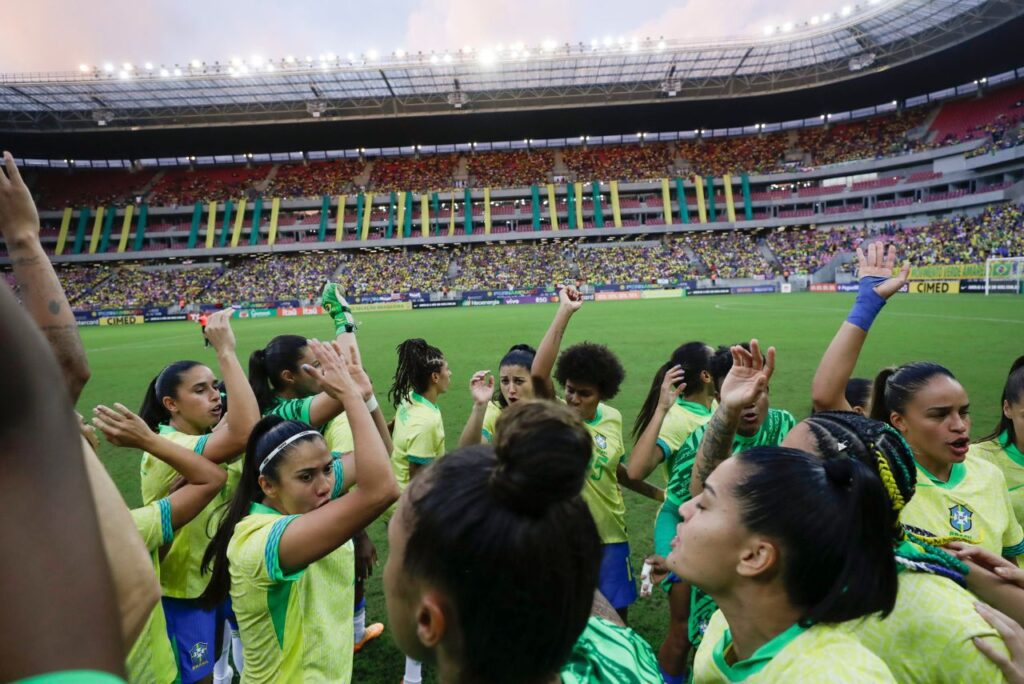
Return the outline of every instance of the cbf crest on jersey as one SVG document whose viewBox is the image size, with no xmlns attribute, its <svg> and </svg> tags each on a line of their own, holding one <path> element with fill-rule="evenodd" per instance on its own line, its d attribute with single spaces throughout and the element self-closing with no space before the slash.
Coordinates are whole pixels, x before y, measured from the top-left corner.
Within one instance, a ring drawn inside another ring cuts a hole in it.
<svg viewBox="0 0 1024 684">
<path fill-rule="evenodd" d="M 960 503 L 949 508 L 950 516 L 950 526 L 955 530 L 961 533 L 965 533 L 973 528 L 973 511 Z"/>
<path fill-rule="evenodd" d="M 198 642 L 190 649 L 189 653 L 192 669 L 194 670 L 208 664 L 208 646 L 206 642 Z"/>
<path fill-rule="evenodd" d="M 607 440 L 605 436 L 600 434 L 594 435 L 594 441 L 598 448 L 602 450 L 606 449 L 607 445 Z"/>
</svg>

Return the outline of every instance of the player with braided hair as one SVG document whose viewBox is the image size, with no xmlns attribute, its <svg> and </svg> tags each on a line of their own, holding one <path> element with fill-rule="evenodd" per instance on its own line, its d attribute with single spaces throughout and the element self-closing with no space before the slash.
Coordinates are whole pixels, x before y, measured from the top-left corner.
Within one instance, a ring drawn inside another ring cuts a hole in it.
<svg viewBox="0 0 1024 684">
<path fill-rule="evenodd" d="M 827 411 L 816 413 L 795 426 L 782 444 L 832 460 L 848 458 L 859 461 L 877 473 L 890 499 L 890 519 L 888 523 L 897 562 L 899 590 L 893 612 L 884 621 L 874 617 L 848 623 L 846 627 L 870 650 L 886 663 L 898 682 L 947 683 L 970 681 L 1000 681 L 999 669 L 976 649 L 974 640 L 978 639 L 998 652 L 1005 653 L 1005 646 L 998 634 L 974 609 L 975 598 L 964 587 L 969 566 L 936 546 L 947 540 L 921 536 L 903 527 L 899 516 L 916 493 L 916 469 L 911 448 L 899 433 L 890 426 L 853 412 Z"/>
</svg>

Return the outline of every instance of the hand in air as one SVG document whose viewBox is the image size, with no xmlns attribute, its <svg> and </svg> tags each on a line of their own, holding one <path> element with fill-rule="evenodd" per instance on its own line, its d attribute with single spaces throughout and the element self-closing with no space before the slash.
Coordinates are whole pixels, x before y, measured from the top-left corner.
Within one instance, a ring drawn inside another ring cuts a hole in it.
<svg viewBox="0 0 1024 684">
<path fill-rule="evenodd" d="M 236 340 L 230 322 L 234 309 L 228 308 L 217 312 L 211 315 L 208 320 L 205 332 L 207 338 L 216 351 L 221 352 L 233 352 L 236 347 Z"/>
<path fill-rule="evenodd" d="M 141 449 L 145 450 L 150 440 L 156 435 L 142 419 L 121 403 L 115 403 L 113 409 L 103 405 L 98 405 L 94 410 L 93 425 L 102 432 L 108 441 L 115 446 Z"/>
<path fill-rule="evenodd" d="M 751 339 L 749 351 L 738 345 L 731 347 L 733 365 L 722 384 L 720 392 L 720 404 L 727 409 L 737 411 L 753 404 L 766 389 L 774 371 L 775 361 L 775 347 L 769 347 L 765 356 L 762 356 L 758 339 Z"/>
<path fill-rule="evenodd" d="M 487 370 L 476 371 L 471 378 L 469 387 L 471 395 L 475 404 L 480 405 L 485 405 L 493 398 L 495 382 L 491 371 Z"/>
<path fill-rule="evenodd" d="M 685 373 L 681 367 L 677 365 L 669 369 L 666 373 L 660 390 L 658 407 L 664 410 L 668 410 L 682 394 L 686 388 L 686 384 L 682 381 L 685 375 Z"/>
<path fill-rule="evenodd" d="M 39 217 L 31 195 L 10 153 L 3 152 L 4 171 L 0 171 L 0 232 L 10 248 L 39 240 Z"/>
<path fill-rule="evenodd" d="M 348 368 L 348 361 L 342 354 L 340 348 L 336 342 L 326 343 L 315 340 L 308 340 L 307 344 L 319 364 L 319 369 L 304 363 L 302 370 L 318 380 L 324 392 L 336 400 L 341 401 L 347 396 L 362 396 L 360 389 L 353 379 Z"/>
<path fill-rule="evenodd" d="M 910 270 L 909 261 L 901 265 L 898 275 L 893 275 L 897 260 L 896 247 L 891 244 L 887 251 L 884 246 L 877 241 L 868 246 L 866 251 L 859 247 L 857 248 L 858 268 L 858 277 L 863 278 L 868 276 L 886 278 L 886 280 L 873 288 L 878 295 L 887 299 L 900 290 L 907 282 Z"/>
<path fill-rule="evenodd" d="M 571 313 L 578 311 L 583 306 L 583 300 L 582 296 L 574 286 L 569 285 L 561 288 L 559 291 L 559 303 L 560 307 L 567 310 Z"/>
</svg>

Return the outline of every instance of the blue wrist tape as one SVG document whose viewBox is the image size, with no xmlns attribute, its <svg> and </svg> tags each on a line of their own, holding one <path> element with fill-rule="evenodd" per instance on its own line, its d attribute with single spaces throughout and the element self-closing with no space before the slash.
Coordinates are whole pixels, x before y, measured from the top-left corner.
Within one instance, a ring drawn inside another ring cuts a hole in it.
<svg viewBox="0 0 1024 684">
<path fill-rule="evenodd" d="M 875 292 L 874 288 L 889 278 L 878 276 L 865 276 L 860 279 L 858 294 L 854 304 L 846 320 L 850 323 L 867 332 L 878 314 L 884 305 L 886 300 Z"/>
</svg>

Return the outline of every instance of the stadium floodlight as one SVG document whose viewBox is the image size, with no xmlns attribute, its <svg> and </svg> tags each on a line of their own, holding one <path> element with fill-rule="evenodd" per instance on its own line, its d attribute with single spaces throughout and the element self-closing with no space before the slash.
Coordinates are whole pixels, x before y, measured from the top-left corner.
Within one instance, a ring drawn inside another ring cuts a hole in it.
<svg viewBox="0 0 1024 684">
<path fill-rule="evenodd" d="M 191 68 L 196 69 L 197 69 L 201 68 L 202 64 L 202 62 L 198 59 L 193 59 L 190 63 Z"/>
<path fill-rule="evenodd" d="M 773 35 L 775 31 L 775 27 L 773 26 L 766 26 L 763 28 L 763 32 L 765 36 L 769 36 Z"/>
<path fill-rule="evenodd" d="M 639 45 L 638 40 L 635 38 L 630 42 L 629 49 L 632 52 L 637 52 L 639 49 Z"/>
<path fill-rule="evenodd" d="M 446 64 L 450 64 L 453 60 L 453 59 L 452 55 L 446 53 L 443 58 L 443 62 Z"/>
<path fill-rule="evenodd" d="M 558 44 L 554 40 L 548 39 L 542 43 L 542 49 L 546 52 L 550 52 L 555 50 Z"/>
<path fill-rule="evenodd" d="M 132 75 L 126 70 L 123 69 L 119 71 L 118 75 L 120 79 L 125 80 L 129 79 Z"/>
<path fill-rule="evenodd" d="M 337 60 L 337 58 L 335 54 L 330 52 L 325 55 L 325 61 L 329 62 L 333 62 Z"/>
<path fill-rule="evenodd" d="M 660 51 L 665 50 L 667 46 L 666 42 L 664 40 L 660 40 L 657 44 L 657 49 Z"/>
<path fill-rule="evenodd" d="M 290 65 L 295 63 L 296 59 L 294 56 L 289 54 L 285 58 L 285 62 Z"/>
<path fill-rule="evenodd" d="M 87 73 L 90 69 L 89 65 L 84 63 L 79 65 L 79 71 L 83 73 Z"/>
<path fill-rule="evenodd" d="M 832 14 L 830 13 L 826 13 L 822 15 L 822 23 L 827 22 L 831 20 L 832 18 Z"/>
<path fill-rule="evenodd" d="M 265 67 L 265 71 L 269 72 L 273 72 L 276 70 L 273 64 L 271 63 L 267 63 Z"/>
<path fill-rule="evenodd" d="M 432 54 L 429 59 L 430 63 L 432 64 L 436 64 L 440 61 L 439 60 L 438 56 L 436 54 Z"/>
<path fill-rule="evenodd" d="M 127 63 L 127 62 L 122 64 L 122 69 L 125 71 L 130 72 L 134 71 L 134 67 L 131 63 Z"/>
<path fill-rule="evenodd" d="M 175 68 L 173 72 L 174 77 L 175 76 L 182 76 L 182 70 L 179 68 Z"/>
<path fill-rule="evenodd" d="M 263 65 L 264 61 L 263 57 L 258 55 L 254 55 L 250 57 L 249 63 L 253 66 L 258 68 Z"/>
<path fill-rule="evenodd" d="M 794 27 L 794 26 L 793 22 L 785 22 L 782 26 L 781 28 L 782 32 L 787 33 L 792 31 Z"/>
<path fill-rule="evenodd" d="M 110 63 L 106 63 L 103 65 L 103 69 L 105 73 L 112 73 L 114 70 L 114 66 Z"/>
<path fill-rule="evenodd" d="M 371 61 L 375 61 L 379 56 L 379 52 L 375 49 L 370 49 L 366 54 L 368 59 Z"/>
<path fill-rule="evenodd" d="M 602 43 L 604 47 L 611 47 L 613 43 L 613 39 L 609 36 L 605 36 L 603 39 Z"/>
<path fill-rule="evenodd" d="M 150 62 L 145 62 L 144 67 L 147 71 L 151 71 L 154 69 L 154 65 Z"/>
<path fill-rule="evenodd" d="M 591 48 L 593 49 L 597 49 L 599 45 L 599 41 L 596 39 L 592 39 L 590 43 Z"/>
<path fill-rule="evenodd" d="M 159 72 L 159 76 L 163 78 L 166 78 L 170 76 L 170 72 L 165 68 L 161 68 Z"/>
<path fill-rule="evenodd" d="M 237 57 L 232 57 L 230 60 L 230 65 L 237 68 L 241 66 L 243 62 L 242 58 L 235 56 Z"/>
<path fill-rule="evenodd" d="M 406 56 L 406 52 L 403 48 L 399 48 L 395 50 L 395 57 L 401 59 L 405 57 Z"/>
<path fill-rule="evenodd" d="M 852 7 L 849 5 L 841 7 L 840 14 L 843 17 L 848 17 L 852 12 Z"/>
<path fill-rule="evenodd" d="M 495 51 L 489 48 L 485 48 L 479 54 L 478 59 L 481 65 L 486 66 L 493 66 L 497 60 L 497 55 Z"/>
<path fill-rule="evenodd" d="M 811 17 L 809 21 L 810 25 L 815 26 L 817 26 L 821 21 L 821 20 L 820 16 L 816 15 L 812 17 Z"/>
</svg>

